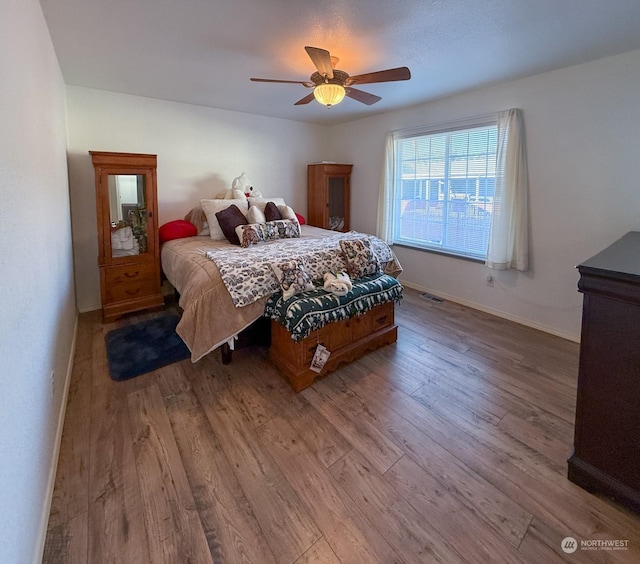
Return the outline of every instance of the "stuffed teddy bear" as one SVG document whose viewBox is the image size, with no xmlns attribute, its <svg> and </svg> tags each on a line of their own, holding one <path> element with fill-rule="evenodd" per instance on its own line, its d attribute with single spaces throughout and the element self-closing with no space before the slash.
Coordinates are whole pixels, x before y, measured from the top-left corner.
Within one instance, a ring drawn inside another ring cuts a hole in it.
<svg viewBox="0 0 640 564">
<path fill-rule="evenodd" d="M 234 192 L 237 190 L 241 191 L 247 198 L 250 197 L 260 198 L 262 195 L 259 191 L 254 189 L 250 180 L 247 178 L 245 173 L 243 172 L 240 176 L 234 179 L 232 183 L 232 189 Z"/>
<path fill-rule="evenodd" d="M 324 281 L 323 289 L 339 297 L 344 296 L 352 290 L 352 283 L 349 275 L 345 272 L 331 273 L 333 272 L 328 272 L 323 275 Z"/>
<path fill-rule="evenodd" d="M 247 198 L 245 194 L 240 190 L 229 189 L 222 192 L 217 195 L 217 199 L 231 199 L 238 200 L 236 199 L 246 200 Z"/>
<path fill-rule="evenodd" d="M 262 193 L 253 188 L 251 181 L 247 178 L 244 172 L 241 175 L 233 180 L 231 189 L 227 190 L 217 196 L 220 199 L 245 199 L 249 197 L 254 197 L 258 198 L 262 197 Z"/>
</svg>

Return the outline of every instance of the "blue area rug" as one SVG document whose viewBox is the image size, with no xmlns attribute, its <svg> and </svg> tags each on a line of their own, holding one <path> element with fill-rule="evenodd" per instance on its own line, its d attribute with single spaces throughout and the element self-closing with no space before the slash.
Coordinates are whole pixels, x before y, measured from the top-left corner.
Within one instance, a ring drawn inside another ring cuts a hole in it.
<svg viewBox="0 0 640 564">
<path fill-rule="evenodd" d="M 176 326 L 180 318 L 176 315 L 169 315 L 152 319 L 115 329 L 106 334 L 105 338 L 110 376 L 114 380 L 119 381 L 126 380 L 190 357 L 190 351 L 175 331 Z"/>
</svg>

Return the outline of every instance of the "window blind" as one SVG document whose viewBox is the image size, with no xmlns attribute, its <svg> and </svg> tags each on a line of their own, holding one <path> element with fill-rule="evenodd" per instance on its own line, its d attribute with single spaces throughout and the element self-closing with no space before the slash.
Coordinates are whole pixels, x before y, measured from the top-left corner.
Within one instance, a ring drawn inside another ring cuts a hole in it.
<svg viewBox="0 0 640 564">
<path fill-rule="evenodd" d="M 486 258 L 493 210 L 496 171 L 497 127 L 495 122 L 487 124 L 485 118 L 482 125 L 459 127 L 434 132 L 424 132 L 414 131 L 409 134 L 394 136 L 395 169 L 393 173 L 394 189 L 391 205 L 392 239 L 395 243 L 484 260 Z"/>
</svg>

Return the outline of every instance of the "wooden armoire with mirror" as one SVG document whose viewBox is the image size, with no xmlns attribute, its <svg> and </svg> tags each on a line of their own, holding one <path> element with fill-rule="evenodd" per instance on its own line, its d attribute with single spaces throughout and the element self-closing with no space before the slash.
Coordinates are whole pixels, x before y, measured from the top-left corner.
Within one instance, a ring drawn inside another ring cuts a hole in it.
<svg viewBox="0 0 640 564">
<path fill-rule="evenodd" d="M 98 241 L 102 312 L 104 322 L 112 321 L 125 314 L 150 308 L 164 306 L 161 284 L 157 213 L 156 155 L 90 151 L 95 172 Z"/>
</svg>

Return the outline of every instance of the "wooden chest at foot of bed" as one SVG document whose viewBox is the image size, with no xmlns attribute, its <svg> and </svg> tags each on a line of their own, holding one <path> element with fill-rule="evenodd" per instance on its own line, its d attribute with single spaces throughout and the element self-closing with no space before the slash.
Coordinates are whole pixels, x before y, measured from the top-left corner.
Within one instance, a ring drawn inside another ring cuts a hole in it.
<svg viewBox="0 0 640 564">
<path fill-rule="evenodd" d="M 286 377 L 294 391 L 298 392 L 310 386 L 316 378 L 323 377 L 343 364 L 354 361 L 366 353 L 397 341 L 397 327 L 394 323 L 394 302 L 388 302 L 375 307 L 364 314 L 328 324 L 310 334 L 305 338 L 297 342 L 292 339 L 290 334 L 281 324 L 274 320 L 271 321 L 271 346 L 269 350 L 270 359 Z M 318 343 L 324 345 L 331 353 L 320 374 L 309 369 Z"/>
</svg>

